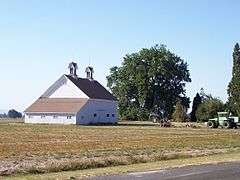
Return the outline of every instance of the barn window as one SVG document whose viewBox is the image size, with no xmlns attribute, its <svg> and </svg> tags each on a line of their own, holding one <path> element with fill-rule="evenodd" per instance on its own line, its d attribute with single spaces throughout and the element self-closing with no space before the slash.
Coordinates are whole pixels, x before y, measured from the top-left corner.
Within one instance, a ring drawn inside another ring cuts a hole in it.
<svg viewBox="0 0 240 180">
<path fill-rule="evenodd" d="M 107 117 L 110 117 L 110 114 L 107 114 Z"/>
<path fill-rule="evenodd" d="M 97 117 L 97 114 L 95 112 L 94 117 Z"/>
<path fill-rule="evenodd" d="M 53 118 L 56 119 L 59 117 L 56 115 L 54 115 Z"/>
<path fill-rule="evenodd" d="M 112 117 L 115 117 L 115 114 L 112 114 Z"/>
<path fill-rule="evenodd" d="M 72 119 L 72 116 L 67 116 L 67 119 Z"/>
<path fill-rule="evenodd" d="M 45 115 L 41 115 L 41 117 L 42 119 L 46 117 Z"/>
</svg>

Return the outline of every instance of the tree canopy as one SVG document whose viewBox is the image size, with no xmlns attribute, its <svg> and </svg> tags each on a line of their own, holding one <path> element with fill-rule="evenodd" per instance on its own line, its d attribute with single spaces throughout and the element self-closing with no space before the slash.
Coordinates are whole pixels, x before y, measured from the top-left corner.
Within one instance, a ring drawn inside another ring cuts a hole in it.
<svg viewBox="0 0 240 180">
<path fill-rule="evenodd" d="M 217 117 L 217 112 L 220 112 L 225 110 L 225 106 L 223 102 L 220 99 L 212 97 L 213 96 L 209 95 L 208 98 L 204 99 L 205 100 L 201 103 L 197 109 L 196 114 L 197 121 L 201 122 L 205 122 L 209 120 L 211 118 Z"/>
<path fill-rule="evenodd" d="M 234 48 L 233 55 L 233 65 L 232 74 L 232 78 L 229 84 L 228 89 L 228 96 L 229 94 L 228 103 L 228 107 L 233 114 L 240 116 L 240 48 L 238 43 L 237 42 Z"/>
<path fill-rule="evenodd" d="M 116 97 L 118 98 L 119 104 L 119 113 L 122 118 L 137 120 L 142 120 L 147 118 L 149 112 L 160 112 L 165 116 L 170 117 L 174 110 L 174 106 L 179 98 L 185 106 L 189 107 L 190 100 L 185 96 L 185 86 L 187 82 L 191 82 L 190 75 L 188 68 L 188 64 L 178 56 L 166 49 L 166 46 L 162 45 L 156 45 L 148 49 L 145 48 L 136 53 L 128 54 L 123 58 L 123 64 L 119 67 L 112 67 L 110 70 L 110 74 L 107 78 L 108 82 L 108 86 Z"/>
<path fill-rule="evenodd" d="M 7 118 L 7 114 L 3 113 L 4 114 L 0 114 L 0 118 Z"/>
<path fill-rule="evenodd" d="M 202 97 L 198 94 L 200 93 L 197 93 L 193 100 L 192 110 L 190 115 L 191 117 L 190 118 L 192 122 L 196 122 L 197 120 L 196 116 L 196 112 L 199 106 L 202 102 Z"/>
<path fill-rule="evenodd" d="M 13 109 L 12 109 L 8 111 L 8 117 L 11 118 L 21 118 L 22 116 L 23 115 L 19 112 Z"/>
</svg>

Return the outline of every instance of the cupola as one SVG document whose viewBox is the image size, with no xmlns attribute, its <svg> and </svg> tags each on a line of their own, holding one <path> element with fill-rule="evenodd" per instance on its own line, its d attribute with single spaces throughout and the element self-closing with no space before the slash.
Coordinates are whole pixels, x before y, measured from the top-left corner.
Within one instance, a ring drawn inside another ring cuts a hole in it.
<svg viewBox="0 0 240 180">
<path fill-rule="evenodd" d="M 93 74 L 94 72 L 93 67 L 89 66 L 88 66 L 85 71 L 86 73 L 86 78 L 90 80 L 93 80 Z"/>
<path fill-rule="evenodd" d="M 68 67 L 70 71 L 69 75 L 74 76 L 72 77 L 77 77 L 77 70 L 78 68 L 77 63 L 73 62 L 69 63 L 69 66 Z"/>
</svg>

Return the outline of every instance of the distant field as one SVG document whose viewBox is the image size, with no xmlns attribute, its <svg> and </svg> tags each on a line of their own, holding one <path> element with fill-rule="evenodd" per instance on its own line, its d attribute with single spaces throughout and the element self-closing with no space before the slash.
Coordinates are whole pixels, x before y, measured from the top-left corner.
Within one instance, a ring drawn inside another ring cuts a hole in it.
<svg viewBox="0 0 240 180">
<path fill-rule="evenodd" d="M 0 124 L 0 175 L 5 175 L 19 173 L 40 173 L 82 169 L 129 164 L 145 162 L 150 162 L 169 159 L 173 159 L 196 156 L 200 156 L 230 151 L 240 149 L 240 130 L 226 130 L 220 129 L 212 130 L 203 128 L 199 129 L 187 128 L 161 128 L 151 123 L 131 123 L 125 122 L 121 123 L 117 126 L 86 126 L 64 125 L 30 125 L 22 123 L 2 122 Z"/>
<path fill-rule="evenodd" d="M 20 118 L 13 119 L 7 118 L 0 118 L 0 123 L 23 123 L 24 121 L 24 119 Z"/>
</svg>

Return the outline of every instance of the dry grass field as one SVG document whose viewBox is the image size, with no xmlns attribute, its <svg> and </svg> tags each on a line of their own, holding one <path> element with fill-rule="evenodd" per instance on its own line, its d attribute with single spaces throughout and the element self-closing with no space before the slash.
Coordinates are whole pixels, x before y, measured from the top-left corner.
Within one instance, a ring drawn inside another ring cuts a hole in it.
<svg viewBox="0 0 240 180">
<path fill-rule="evenodd" d="M 202 128 L 192 129 L 194 128 L 161 128 L 150 123 L 121 123 L 116 126 L 86 126 L 64 125 L 32 125 L 8 121 L 4 123 L 0 123 L 0 175 L 4 175 L 34 173 L 44 173 L 84 169 L 102 167 L 159 161 L 160 160 L 175 159 L 189 157 L 201 156 L 231 151 L 240 149 L 240 130 L 227 130 L 219 129 L 213 130 Z"/>
</svg>

